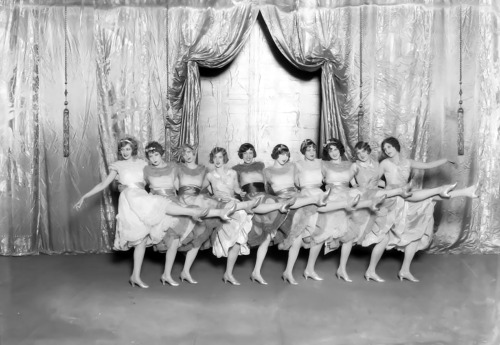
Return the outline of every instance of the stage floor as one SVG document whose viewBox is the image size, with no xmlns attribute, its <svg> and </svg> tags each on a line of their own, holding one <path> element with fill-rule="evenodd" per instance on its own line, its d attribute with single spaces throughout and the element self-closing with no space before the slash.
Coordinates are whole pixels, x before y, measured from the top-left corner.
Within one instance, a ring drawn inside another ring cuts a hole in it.
<svg viewBox="0 0 500 345">
<path fill-rule="evenodd" d="M 192 276 L 200 282 L 196 285 L 182 284 L 178 287 L 162 286 L 159 279 L 163 269 L 164 256 L 149 250 L 143 268 L 143 280 L 150 285 L 149 289 L 133 288 L 127 283 L 131 268 L 131 252 L 95 255 L 71 255 L 15 257 L 0 257 L 3 330 L 0 344 L 51 344 L 253 344 L 327 344 L 331 345 L 398 344 L 500 344 L 499 326 L 500 270 L 498 255 L 417 255 L 412 267 L 420 283 L 400 282 L 396 277 L 402 257 L 401 253 L 387 253 L 382 259 L 377 273 L 388 281 L 384 283 L 366 282 L 363 275 L 370 254 L 356 247 L 348 264 L 348 271 L 354 283 L 346 283 L 333 277 L 340 257 L 337 252 L 319 258 L 316 271 L 326 279 L 322 282 L 306 281 L 300 275 L 305 267 L 306 251 L 299 257 L 294 271 L 298 286 L 291 286 L 280 280 L 287 254 L 272 247 L 264 264 L 263 275 L 270 285 L 262 286 L 248 280 L 256 256 L 240 257 L 235 269 L 235 275 L 242 283 L 241 287 L 222 283 L 225 259 L 217 259 L 209 253 L 201 253 L 192 268 Z M 178 277 L 184 257 L 179 254 L 174 269 L 174 277 Z"/>
</svg>

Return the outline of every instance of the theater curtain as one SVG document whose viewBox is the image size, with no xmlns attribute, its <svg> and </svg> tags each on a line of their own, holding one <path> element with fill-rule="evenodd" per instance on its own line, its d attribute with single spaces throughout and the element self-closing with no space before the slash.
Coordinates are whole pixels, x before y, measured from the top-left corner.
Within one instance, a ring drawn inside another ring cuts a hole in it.
<svg viewBox="0 0 500 345">
<path fill-rule="evenodd" d="M 498 37 L 498 12 L 493 4 L 483 6 L 477 1 L 450 1 L 445 4 L 441 1 L 375 1 L 366 6 L 364 1 L 287 1 L 261 0 L 261 10 L 274 42 L 285 57 L 300 70 L 309 71 L 321 68 L 322 111 L 321 140 L 334 136 L 345 143 L 348 157 L 352 157 L 351 149 L 359 139 L 368 141 L 374 149 L 375 159 L 379 153 L 379 143 L 387 136 L 397 136 L 403 147 L 403 154 L 415 160 L 428 161 L 445 157 L 457 162 L 456 166 L 450 165 L 424 172 L 417 170 L 414 178 L 419 189 L 457 181 L 459 189 L 477 182 L 481 198 L 473 201 L 463 198 L 440 202 L 436 206 L 435 238 L 430 252 L 499 252 L 500 236 L 500 219 L 493 210 L 500 210 L 498 182 L 500 178 L 499 159 L 490 154 L 500 145 L 498 134 L 491 128 L 498 128 L 499 98 L 493 95 L 498 94 Z M 458 107 L 460 24 L 462 28 L 463 97 L 465 112 L 465 156 L 457 156 L 457 128 L 456 111 Z M 359 121 L 358 135 L 358 113 L 360 102 L 360 63 L 363 70 L 362 102 L 365 114 Z"/>
<path fill-rule="evenodd" d="M 169 78 L 169 97 L 170 107 L 168 116 L 170 147 L 177 148 L 184 144 L 190 144 L 197 147 L 199 143 L 199 109 L 201 94 L 199 67 L 214 68 L 221 68 L 231 62 L 244 46 L 250 34 L 258 13 L 258 7 L 248 1 L 219 1 L 216 7 L 173 7 L 169 9 L 168 24 Z M 178 157 L 178 151 L 172 149 L 170 153 L 173 157 Z"/>
</svg>

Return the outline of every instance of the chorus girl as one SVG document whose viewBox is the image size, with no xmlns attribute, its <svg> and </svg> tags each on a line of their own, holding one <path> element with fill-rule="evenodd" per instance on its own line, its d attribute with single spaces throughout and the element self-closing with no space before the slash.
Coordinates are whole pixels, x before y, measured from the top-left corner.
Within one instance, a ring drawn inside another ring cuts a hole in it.
<svg viewBox="0 0 500 345">
<path fill-rule="evenodd" d="M 311 238 L 314 244 L 325 243 L 325 253 L 336 249 L 342 243 L 340 262 L 336 274 L 339 279 L 343 279 L 347 282 L 353 282 L 347 274 L 346 267 L 349 256 L 353 245 L 360 237 L 364 228 L 368 225 L 369 218 L 363 217 L 355 210 L 340 210 L 332 212 L 324 213 L 319 214 L 318 218 L 317 229 Z M 323 149 L 322 173 L 325 184 L 331 191 L 329 201 L 343 200 L 363 194 L 359 190 L 349 187 L 349 183 L 353 178 L 355 174 L 355 167 L 351 162 L 342 160 L 345 150 L 343 145 L 338 139 L 330 139 Z M 369 208 L 376 210 L 386 197 L 386 195 L 381 195 L 372 200 L 363 200 L 358 203 L 357 208 Z"/>
<path fill-rule="evenodd" d="M 205 166 L 196 164 L 195 160 L 196 156 L 196 151 L 192 145 L 185 144 L 181 147 L 182 153 L 181 159 L 182 163 L 178 168 L 176 177 L 179 187 L 178 192 L 179 200 L 186 205 L 192 205 L 212 209 L 216 209 L 222 207 L 227 207 L 221 210 L 215 210 L 223 221 L 230 221 L 229 217 L 236 209 L 236 205 L 221 203 L 200 192 L 208 186 L 206 176 L 208 171 Z M 210 245 L 210 238 L 213 231 L 223 224 L 212 220 L 205 219 L 201 222 L 198 222 L 190 234 L 189 241 L 184 241 L 179 249 L 181 251 L 186 251 L 186 258 L 183 270 L 180 277 L 181 281 L 185 280 L 192 284 L 198 283 L 190 276 L 190 269 L 202 245 L 207 249 Z"/>
<path fill-rule="evenodd" d="M 443 192 L 436 190 L 425 190 L 420 193 L 414 192 L 412 197 L 407 199 L 411 202 L 398 198 L 393 199 L 388 206 L 393 214 L 386 227 L 390 228 L 389 238 L 387 249 L 396 248 L 405 252 L 402 266 L 398 274 L 400 280 L 406 279 L 415 282 L 419 281 L 410 273 L 410 266 L 416 251 L 427 248 L 432 240 L 434 221 L 433 217 L 434 209 L 434 200 L 438 200 L 442 197 L 462 197 L 477 198 L 476 190 L 478 186 L 471 186 L 461 190 L 450 190 L 456 185 L 446 186 Z M 389 137 L 382 142 L 381 146 L 383 154 L 383 159 L 380 164 L 380 174 L 386 178 L 386 188 L 397 188 L 407 183 L 412 169 L 432 169 L 448 163 L 454 164 L 454 162 L 445 159 L 424 163 L 405 158 L 400 153 L 401 147 L 399 141 L 393 137 Z"/>
<path fill-rule="evenodd" d="M 214 165 L 214 170 L 207 173 L 207 178 L 213 197 L 221 202 L 226 203 L 231 202 L 237 204 L 237 210 L 231 215 L 231 219 L 226 222 L 213 233 L 212 238 L 212 246 L 214 255 L 218 257 L 227 257 L 226 270 L 223 277 L 223 282 L 228 282 L 234 285 L 240 285 L 240 282 L 233 277 L 233 269 L 238 255 L 248 255 L 250 251 L 248 244 L 248 234 L 252 228 L 252 221 L 253 209 L 261 202 L 258 198 L 252 201 L 240 202 L 235 198 L 235 194 L 241 194 L 241 190 L 238 184 L 236 171 L 227 167 L 228 157 L 227 152 L 224 148 L 216 147 L 211 151 L 209 162 Z"/>
<path fill-rule="evenodd" d="M 138 142 L 133 137 L 125 137 L 118 142 L 118 152 L 119 160 L 110 164 L 108 176 L 102 181 L 81 197 L 74 207 L 79 210 L 86 199 L 100 192 L 110 185 L 116 178 L 122 186 L 123 190 L 120 194 L 119 199 L 115 238 L 113 250 L 127 250 L 134 247 L 133 264 L 133 270 L 129 281 L 131 285 L 143 288 L 149 288 L 141 279 L 141 268 L 146 247 L 160 242 L 169 227 L 175 227 L 179 221 L 174 217 L 183 215 L 198 218 L 206 215 L 207 210 L 196 208 L 191 209 L 180 206 L 169 200 L 159 196 L 149 195 L 145 190 L 145 184 L 143 171 L 148 163 L 137 157 L 138 149 Z"/>
<path fill-rule="evenodd" d="M 251 276 L 251 280 L 267 286 L 267 282 L 261 277 L 261 268 L 269 247 L 271 240 L 276 234 L 278 229 L 286 219 L 289 208 L 293 203 L 293 199 L 286 202 L 280 202 L 277 197 L 266 194 L 263 171 L 265 167 L 263 162 L 255 162 L 256 152 L 252 144 L 246 143 L 241 145 L 238 151 L 239 158 L 243 160 L 243 164 L 239 164 L 233 167 L 238 176 L 238 180 L 242 190 L 243 198 L 246 200 L 262 199 L 262 203 L 253 209 L 254 213 L 252 220 L 252 228 L 248 235 L 248 245 L 251 247 L 258 246 L 256 262 Z"/>
<path fill-rule="evenodd" d="M 282 276 L 283 280 L 293 285 L 298 285 L 293 276 L 293 268 L 301 247 L 309 247 L 308 241 L 303 239 L 309 239 L 314 230 L 317 219 L 317 212 L 328 212 L 348 207 L 352 207 L 357 201 L 340 200 L 326 204 L 329 195 L 321 190 L 322 180 L 321 170 L 316 171 L 320 174 L 314 177 L 314 165 L 289 162 L 290 152 L 287 146 L 282 143 L 274 147 L 271 156 L 274 160 L 274 165 L 264 169 L 264 174 L 266 185 L 281 200 L 296 199 L 286 220 L 280 227 L 283 235 L 279 240 L 277 235 L 274 241 L 279 243 L 278 248 L 284 250 L 288 250 L 288 256 L 287 265 Z M 314 272 L 314 262 L 311 269 L 304 272 L 304 277 L 316 280 L 323 280 Z M 305 140 L 301 147 L 301 152 L 304 153 L 309 145 L 315 149 L 315 143 Z M 316 157 L 314 152 L 312 160 Z M 299 193 L 297 186 L 301 189 Z"/>
</svg>

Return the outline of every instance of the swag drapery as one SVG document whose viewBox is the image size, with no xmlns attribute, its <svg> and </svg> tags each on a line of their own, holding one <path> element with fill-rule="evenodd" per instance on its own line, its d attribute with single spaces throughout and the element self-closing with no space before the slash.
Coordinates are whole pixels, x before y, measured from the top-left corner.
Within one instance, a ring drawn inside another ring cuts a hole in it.
<svg viewBox="0 0 500 345">
<path fill-rule="evenodd" d="M 62 158 L 62 129 L 64 53 L 64 9 L 56 0 L 46 5 L 13 2 L 0 10 L 1 66 L 3 108 L 1 117 L 0 196 L 0 254 L 7 255 L 51 253 L 108 252 L 113 239 L 116 196 L 108 191 L 90 200 L 83 211 L 76 213 L 70 209 L 81 194 L 99 182 L 108 172 L 107 165 L 117 158 L 116 140 L 126 133 L 133 134 L 143 144 L 150 140 L 165 142 L 171 155 L 181 143 L 198 144 L 197 127 L 201 92 L 198 66 L 221 67 L 230 62 L 243 47 L 260 9 L 273 40 L 285 57 L 298 69 L 312 71 L 321 68 L 322 111 L 321 138 L 338 137 L 350 148 L 357 142 L 357 112 L 359 101 L 359 12 L 364 20 L 363 71 L 364 116 L 361 136 L 375 147 L 387 135 L 398 136 L 411 159 L 430 160 L 445 156 L 456 159 L 456 129 L 458 46 L 459 3 L 438 1 L 376 1 L 365 7 L 364 2 L 286 1 L 262 0 L 260 4 L 247 1 L 176 2 L 151 1 L 148 7 L 117 7 L 117 2 L 103 2 L 102 7 L 78 2 L 84 6 L 68 7 L 68 77 L 71 126 L 70 158 Z M 500 159 L 496 153 L 500 148 L 498 114 L 498 15 L 494 7 L 472 0 L 463 5 L 464 61 L 464 95 L 466 114 L 466 155 L 459 159 L 459 170 L 448 167 L 424 175 L 423 186 L 458 180 L 461 187 L 480 180 L 482 196 L 479 201 L 454 200 L 441 203 L 437 213 L 438 230 L 433 252 L 498 252 L 500 233 L 498 226 Z"/>
</svg>

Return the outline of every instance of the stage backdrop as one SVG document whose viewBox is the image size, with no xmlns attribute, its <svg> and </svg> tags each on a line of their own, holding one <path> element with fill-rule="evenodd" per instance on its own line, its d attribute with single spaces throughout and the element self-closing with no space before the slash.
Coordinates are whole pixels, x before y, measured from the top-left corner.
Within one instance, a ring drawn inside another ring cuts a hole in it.
<svg viewBox="0 0 500 345">
<path fill-rule="evenodd" d="M 300 159 L 298 148 L 306 137 L 320 142 L 333 135 L 344 140 L 349 152 L 359 137 L 370 142 L 377 156 L 380 140 L 389 135 L 399 137 L 407 157 L 427 161 L 447 156 L 459 164 L 416 174 L 416 180 L 425 187 L 458 180 L 460 187 L 479 182 L 481 197 L 474 201 L 456 199 L 436 204 L 436 237 L 430 252 L 500 253 L 500 127 L 498 5 L 480 1 L 374 1 L 367 5 L 365 1 L 212 1 L 201 4 L 197 1 L 137 1 L 141 6 L 115 1 L 52 1 L 40 5 L 38 1 L 4 1 L 0 10 L 0 112 L 0 254 L 8 255 L 51 253 L 109 252 L 113 241 L 116 193 L 108 191 L 87 201 L 79 214 L 70 209 L 79 197 L 108 174 L 108 164 L 117 159 L 116 140 L 126 133 L 136 136 L 142 144 L 154 139 L 166 144 L 169 157 L 175 157 L 179 143 L 199 145 L 199 163 L 208 164 L 208 151 L 216 145 L 228 148 L 232 163 L 237 163 L 236 151 L 241 142 L 255 142 L 260 159 L 270 163 L 269 152 L 275 144 L 284 143 L 291 147 L 293 160 Z M 465 119 L 465 156 L 457 157 L 457 125 L 460 22 L 463 41 L 463 80 Z M 64 159 L 62 151 L 64 95 L 64 41 L 67 45 L 68 96 L 70 115 L 70 156 Z M 364 117 L 358 134 L 360 63 L 362 67 Z M 64 4 L 68 4 L 66 41 L 65 36 Z M 360 60 L 360 26 L 363 42 Z"/>
</svg>

